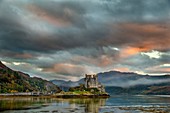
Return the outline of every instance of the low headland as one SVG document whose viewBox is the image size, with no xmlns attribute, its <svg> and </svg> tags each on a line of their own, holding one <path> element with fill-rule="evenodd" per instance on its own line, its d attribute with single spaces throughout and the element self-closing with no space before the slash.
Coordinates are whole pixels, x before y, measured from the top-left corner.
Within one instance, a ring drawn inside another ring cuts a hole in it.
<svg viewBox="0 0 170 113">
<path fill-rule="evenodd" d="M 46 97 L 49 98 L 47 97 L 52 98 L 50 97 L 57 98 L 108 98 L 111 96 L 108 93 L 99 91 L 97 88 L 86 88 L 85 89 L 84 84 L 80 84 L 82 85 L 76 87 L 72 87 L 68 90 L 70 91 L 62 91 L 55 93 L 49 93 L 45 92 L 47 93 L 41 92 L 25 92 L 21 93 L 23 92 L 6 93 L 2 93 L 1 92 L 0 97 L 42 97 L 42 98 Z"/>
<path fill-rule="evenodd" d="M 68 89 L 70 90 L 66 92 L 62 91 L 60 93 L 54 94 L 55 97 L 62 98 L 97 98 L 95 97 L 100 98 L 106 98 L 110 97 L 110 95 L 104 91 L 101 91 L 96 88 L 85 88 L 83 84 L 82 85 L 72 88 Z"/>
<path fill-rule="evenodd" d="M 109 98 L 110 96 L 109 94 L 105 92 L 105 90 L 104 86 L 99 83 L 98 84 L 97 77 L 96 75 L 89 75 L 87 76 L 86 74 L 85 83 L 86 84 L 81 84 L 78 86 L 74 87 L 70 87 L 68 91 L 62 91 L 61 89 L 56 92 L 46 92 L 48 91 L 44 92 L 37 91 L 29 92 L 18 92 L 6 93 L 2 93 L 1 92 L 0 97 L 44 97 L 61 98 Z"/>
</svg>

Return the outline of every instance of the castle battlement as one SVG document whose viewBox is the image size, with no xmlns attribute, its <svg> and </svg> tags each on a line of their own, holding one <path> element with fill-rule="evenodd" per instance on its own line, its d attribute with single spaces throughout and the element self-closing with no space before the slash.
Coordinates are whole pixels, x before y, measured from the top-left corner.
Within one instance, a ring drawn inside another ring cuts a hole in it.
<svg viewBox="0 0 170 113">
<path fill-rule="evenodd" d="M 104 85 L 101 85 L 98 81 L 98 76 L 95 74 L 87 75 L 86 73 L 85 78 L 85 88 L 97 88 L 99 91 L 104 92 L 105 92 L 105 90 L 103 86 Z"/>
</svg>

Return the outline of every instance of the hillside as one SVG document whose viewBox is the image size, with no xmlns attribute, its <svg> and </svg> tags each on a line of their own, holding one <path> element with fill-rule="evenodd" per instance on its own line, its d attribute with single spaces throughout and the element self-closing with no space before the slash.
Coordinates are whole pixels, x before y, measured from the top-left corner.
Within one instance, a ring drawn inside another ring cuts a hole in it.
<svg viewBox="0 0 170 113">
<path fill-rule="evenodd" d="M 131 87 L 125 87 L 127 88 L 123 87 L 110 86 L 106 86 L 105 88 L 107 93 L 108 92 L 111 95 L 119 95 L 124 94 L 128 95 L 126 94 L 137 95 L 170 95 L 170 83 L 168 86 L 164 84 L 158 84 L 160 85 L 153 84 L 155 85 L 139 85 Z"/>
<path fill-rule="evenodd" d="M 161 76 L 157 75 L 158 76 L 140 75 L 135 73 L 123 72 L 113 71 L 109 71 L 111 72 L 98 73 L 98 79 L 106 88 L 106 92 L 110 93 L 111 94 L 170 94 L 170 76 L 168 75 Z M 80 83 L 84 83 L 84 79 L 80 79 L 80 80 L 76 82 L 68 81 L 62 81 L 61 84 L 57 84 L 60 88 L 62 88 L 66 89 L 71 86 L 71 87 L 79 85 Z M 56 84 L 57 83 L 58 83 L 58 80 L 53 80 L 52 82 Z"/>
<path fill-rule="evenodd" d="M 33 78 L 29 76 L 29 75 L 22 72 L 16 71 L 15 71 L 11 69 L 6 66 L 0 61 L 0 93 L 4 93 L 19 92 L 29 92 L 36 91 L 49 92 L 53 91 L 51 92 L 58 92 L 60 91 L 59 87 L 58 87 L 52 83 L 46 80 L 40 79 L 42 78 L 33 77 Z"/>
</svg>

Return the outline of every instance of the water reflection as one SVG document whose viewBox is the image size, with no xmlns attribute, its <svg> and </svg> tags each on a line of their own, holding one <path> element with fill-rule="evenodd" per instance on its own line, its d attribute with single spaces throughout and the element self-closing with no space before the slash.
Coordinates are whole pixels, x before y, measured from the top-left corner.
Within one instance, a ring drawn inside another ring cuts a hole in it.
<svg viewBox="0 0 170 113">
<path fill-rule="evenodd" d="M 0 98 L 0 109 L 1 113 L 2 111 L 6 112 L 4 113 L 9 112 L 10 109 L 10 113 L 17 112 L 15 113 L 24 112 L 33 112 L 31 111 L 40 112 L 44 111 L 49 112 L 56 112 L 54 111 L 61 112 L 81 112 L 90 113 L 88 112 L 94 113 L 98 113 L 100 107 L 105 105 L 107 99 L 98 98 L 92 99 L 92 98 L 74 99 L 66 99 L 48 98 L 37 98 L 39 97 L 34 98 L 30 97 L 25 98 L 21 97 L 23 98 L 16 97 L 18 98 L 13 98 L 9 97 L 11 98 Z"/>
<path fill-rule="evenodd" d="M 68 100 L 70 105 L 76 105 L 74 106 L 78 105 L 82 105 L 83 108 L 84 106 L 84 112 L 88 112 L 97 113 L 99 112 L 99 109 L 100 107 L 105 105 L 106 101 L 106 99 L 103 99 L 100 98 L 96 99 L 70 99 Z"/>
<path fill-rule="evenodd" d="M 39 104 L 43 103 L 48 102 L 48 99 L 36 98 L 30 98 L 16 97 L 14 98 L 10 97 L 8 98 L 1 98 L 0 101 L 0 111 L 9 110 L 15 110 L 13 109 L 17 110 L 26 109 L 32 108 L 30 106 L 34 105 L 35 104 Z"/>
</svg>

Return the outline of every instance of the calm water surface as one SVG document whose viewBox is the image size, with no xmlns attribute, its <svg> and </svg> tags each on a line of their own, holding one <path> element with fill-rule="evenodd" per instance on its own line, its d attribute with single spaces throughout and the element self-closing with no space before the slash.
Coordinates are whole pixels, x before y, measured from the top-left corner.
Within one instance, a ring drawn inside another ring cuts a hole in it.
<svg viewBox="0 0 170 113">
<path fill-rule="evenodd" d="M 142 96 L 111 96 L 110 98 L 106 99 L 101 99 L 97 98 L 93 99 L 89 98 L 90 99 L 67 99 L 47 98 L 29 97 L 25 98 L 21 97 L 22 98 L 16 97 L 18 98 L 0 98 L 0 112 L 5 113 L 56 113 L 107 113 L 105 112 L 116 113 L 145 113 L 150 111 L 148 110 L 153 110 L 157 109 L 158 110 L 162 110 L 166 113 L 170 113 L 170 96 L 144 96 L 140 95 Z"/>
</svg>

